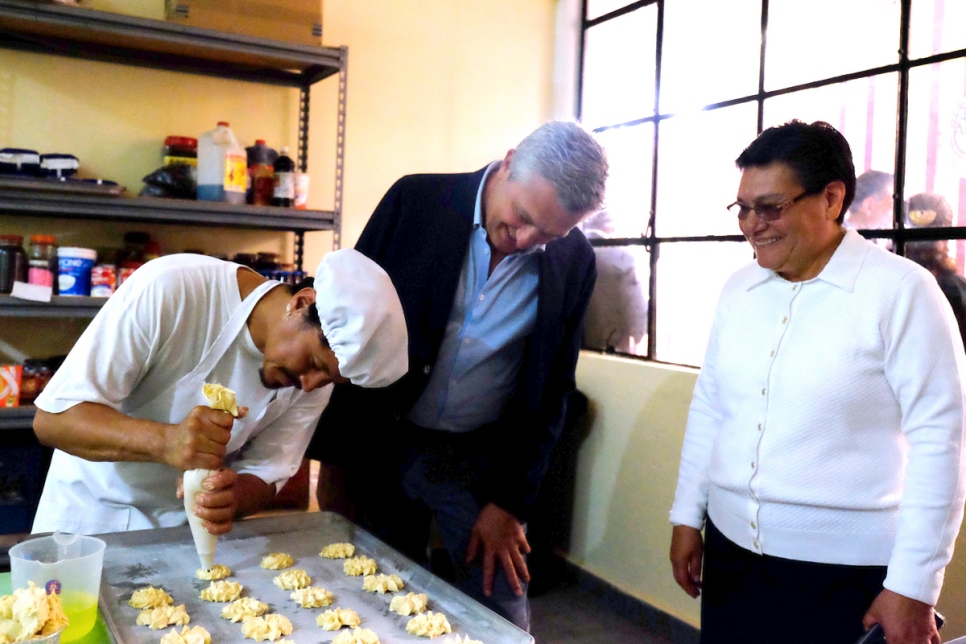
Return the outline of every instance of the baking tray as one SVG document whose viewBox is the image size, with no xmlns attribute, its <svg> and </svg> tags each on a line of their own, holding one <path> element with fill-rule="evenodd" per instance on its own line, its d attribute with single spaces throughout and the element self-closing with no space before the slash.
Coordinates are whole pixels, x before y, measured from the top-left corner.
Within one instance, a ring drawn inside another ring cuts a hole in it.
<svg viewBox="0 0 966 644">
<path fill-rule="evenodd" d="M 315 624 L 316 615 L 334 607 L 349 608 L 359 612 L 362 627 L 374 630 L 383 644 L 402 642 L 442 642 L 458 634 L 480 640 L 487 644 L 533 644 L 534 638 L 336 513 L 316 512 L 238 521 L 231 532 L 218 539 L 216 561 L 232 569 L 231 579 L 243 585 L 242 597 L 253 597 L 270 605 L 270 611 L 285 615 L 293 623 L 293 633 L 285 638 L 300 644 L 318 644 L 332 641 L 339 631 L 325 631 Z M 173 598 L 176 606 L 184 603 L 193 625 L 201 625 L 211 633 L 213 644 L 252 643 L 241 636 L 241 625 L 219 617 L 225 604 L 201 601 L 198 593 L 210 583 L 193 578 L 199 564 L 188 526 L 98 535 L 107 543 L 100 595 L 100 608 L 114 644 L 156 644 L 170 628 L 156 631 L 134 624 L 139 611 L 127 604 L 134 590 L 148 586 L 163 587 Z M 388 607 L 393 594 L 368 593 L 362 590 L 362 577 L 347 577 L 343 571 L 343 559 L 324 559 L 318 554 L 326 544 L 348 541 L 356 546 L 356 556 L 363 554 L 376 560 L 379 573 L 400 575 L 405 584 L 404 592 L 427 593 L 431 610 L 446 614 L 454 634 L 430 640 L 407 633 L 405 627 L 410 618 L 389 612 Z M 282 591 L 271 582 L 281 571 L 260 568 L 261 557 L 273 552 L 286 552 L 295 559 L 292 568 L 305 569 L 314 584 L 323 586 L 335 594 L 331 607 L 312 609 L 301 608 L 289 596 L 291 591 Z"/>
</svg>

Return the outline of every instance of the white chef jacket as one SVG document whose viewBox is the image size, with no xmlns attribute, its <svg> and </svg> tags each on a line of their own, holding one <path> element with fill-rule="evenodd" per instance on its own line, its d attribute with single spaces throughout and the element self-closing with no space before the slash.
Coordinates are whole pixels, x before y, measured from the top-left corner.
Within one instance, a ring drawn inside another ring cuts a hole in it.
<svg viewBox="0 0 966 644">
<path fill-rule="evenodd" d="M 912 262 L 881 249 L 850 229 L 818 277 L 804 282 L 790 282 L 753 262 L 733 275 L 722 290 L 705 359 L 691 404 L 671 522 L 701 529 L 706 513 L 727 538 L 749 551 L 802 561 L 852 565 L 887 565 L 886 589 L 934 605 L 964 512 L 964 357 L 962 341 L 950 307 L 931 274 Z"/>
<path fill-rule="evenodd" d="M 249 407 L 248 417 L 235 420 L 225 462 L 240 474 L 251 474 L 279 488 L 296 472 L 319 417 L 331 394 L 331 385 L 308 393 L 292 388 L 270 391 L 261 385 L 258 374 L 264 358 L 249 334 L 246 321 L 255 305 L 278 282 L 265 282 L 241 302 L 236 275 L 239 265 L 199 255 L 173 255 L 151 261 L 137 270 L 105 304 L 36 401 L 37 408 L 56 414 L 84 401 L 102 404 L 134 417 L 165 423 L 180 423 L 194 406 L 206 404 L 201 385 L 213 381 L 236 391 L 238 404 Z M 32 531 L 38 532 L 58 530 L 88 534 L 179 525 L 187 522 L 183 504 L 176 496 L 176 480 L 182 473 L 166 464 L 126 462 L 91 462 L 57 450 L 54 454 Z"/>
</svg>

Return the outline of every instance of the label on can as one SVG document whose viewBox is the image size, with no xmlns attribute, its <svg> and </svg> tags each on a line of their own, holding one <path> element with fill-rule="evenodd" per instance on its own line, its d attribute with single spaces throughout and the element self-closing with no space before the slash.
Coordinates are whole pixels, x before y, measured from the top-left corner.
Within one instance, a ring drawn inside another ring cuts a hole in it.
<svg viewBox="0 0 966 644">
<path fill-rule="evenodd" d="M 274 198 L 279 199 L 286 199 L 295 200 L 295 172 L 276 172 L 274 179 Z"/>
<path fill-rule="evenodd" d="M 134 272 L 136 268 L 123 267 L 119 269 L 117 285 L 119 286 L 125 282 Z"/>
<path fill-rule="evenodd" d="M 108 265 L 99 265 L 92 268 L 91 281 L 91 296 L 96 297 L 108 297 L 114 293 L 116 281 L 116 275 L 114 266 Z"/>
</svg>

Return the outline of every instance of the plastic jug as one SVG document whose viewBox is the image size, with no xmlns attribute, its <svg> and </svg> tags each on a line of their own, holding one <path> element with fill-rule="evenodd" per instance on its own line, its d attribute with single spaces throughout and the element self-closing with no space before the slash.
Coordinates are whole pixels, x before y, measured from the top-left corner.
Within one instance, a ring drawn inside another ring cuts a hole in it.
<svg viewBox="0 0 966 644">
<path fill-rule="evenodd" d="M 244 204 L 247 180 L 247 158 L 245 149 L 240 145 L 226 122 L 221 121 L 215 130 L 204 133 L 198 140 L 198 179 L 197 196 L 198 200 L 220 201 L 238 204 Z"/>
<path fill-rule="evenodd" d="M 69 642 L 85 636 L 93 629 L 96 620 L 105 542 L 95 537 L 56 533 L 51 536 L 31 539 L 10 548 L 11 580 L 14 589 L 26 588 L 32 580 L 38 587 L 45 588 L 48 594 L 59 594 L 66 615 L 70 623 L 60 636 L 61 642 Z"/>
</svg>

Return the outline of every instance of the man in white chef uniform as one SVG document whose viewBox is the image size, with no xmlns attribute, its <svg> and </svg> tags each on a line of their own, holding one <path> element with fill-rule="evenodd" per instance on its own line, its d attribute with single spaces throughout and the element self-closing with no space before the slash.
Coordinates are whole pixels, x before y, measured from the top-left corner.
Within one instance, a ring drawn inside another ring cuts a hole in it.
<svg viewBox="0 0 966 644">
<path fill-rule="evenodd" d="M 175 491 L 183 470 L 219 469 L 205 480 L 195 511 L 213 535 L 230 531 L 233 519 L 260 510 L 297 470 L 334 382 L 348 382 L 365 387 L 385 387 L 402 377 L 408 369 L 408 342 L 404 316 L 396 291 L 384 270 L 358 252 L 348 249 L 326 254 L 318 268 L 313 288 L 297 288 L 267 279 L 240 265 L 198 255 L 172 255 L 146 263 L 105 303 L 38 400 L 34 429 L 42 444 L 56 447 L 32 531 L 61 531 L 87 534 L 173 526 L 186 523 L 185 510 Z M 206 407 L 202 388 L 207 381 L 235 390 L 238 404 L 248 409 L 237 417 Z"/>
</svg>

